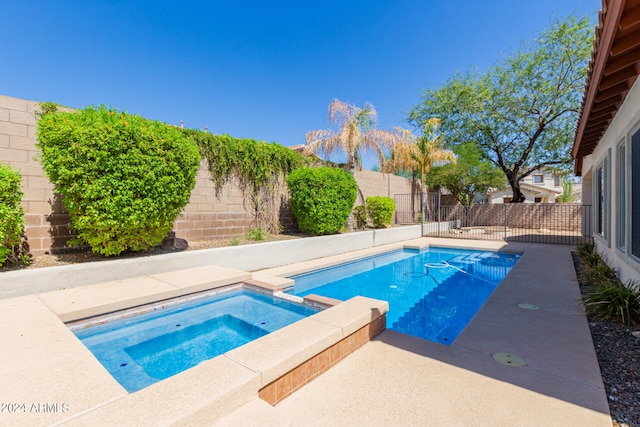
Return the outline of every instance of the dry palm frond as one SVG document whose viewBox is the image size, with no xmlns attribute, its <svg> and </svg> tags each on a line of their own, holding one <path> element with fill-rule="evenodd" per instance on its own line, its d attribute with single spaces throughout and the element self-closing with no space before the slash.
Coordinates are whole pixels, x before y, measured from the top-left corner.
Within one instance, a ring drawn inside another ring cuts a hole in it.
<svg viewBox="0 0 640 427">
<path fill-rule="evenodd" d="M 384 163 L 383 172 L 394 172 L 404 170 L 410 170 L 416 173 L 420 176 L 423 186 L 426 186 L 425 177 L 432 165 L 436 164 L 456 161 L 456 157 L 452 151 L 444 149 L 444 142 L 441 136 L 437 136 L 437 132 L 439 124 L 439 119 L 433 117 L 427 123 L 423 129 L 423 136 L 417 139 L 409 130 L 398 128 L 394 129 L 395 140 L 391 148 L 391 158 Z"/>
<path fill-rule="evenodd" d="M 339 149 L 347 155 L 347 164 L 350 169 L 354 168 L 359 162 L 361 158 L 360 151 L 365 150 L 371 150 L 376 152 L 380 160 L 381 166 L 384 162 L 384 154 L 382 148 L 390 145 L 393 138 L 388 132 L 375 129 L 377 113 L 374 107 L 369 103 L 365 103 L 364 107 L 360 108 L 350 103 L 334 99 L 328 107 L 328 117 L 330 124 L 337 125 L 337 131 L 327 130 L 316 130 L 308 132 L 306 136 L 307 147 L 305 152 L 328 155 Z"/>
<path fill-rule="evenodd" d="M 416 170 L 416 165 L 411 156 L 412 148 L 415 142 L 415 136 L 408 130 L 396 127 L 393 132 L 394 138 L 390 147 L 391 156 L 385 163 L 382 168 L 382 172 L 391 173 L 407 170 L 411 171 Z"/>
</svg>

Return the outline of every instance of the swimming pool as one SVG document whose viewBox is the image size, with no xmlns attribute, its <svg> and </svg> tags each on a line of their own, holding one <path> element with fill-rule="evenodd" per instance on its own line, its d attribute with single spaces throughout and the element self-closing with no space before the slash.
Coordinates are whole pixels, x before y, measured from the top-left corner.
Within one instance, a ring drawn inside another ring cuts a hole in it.
<svg viewBox="0 0 640 427">
<path fill-rule="evenodd" d="M 298 296 L 313 294 L 344 300 L 359 295 L 388 301 L 387 328 L 400 332 L 448 345 L 452 343 L 497 286 L 519 259 L 520 255 L 485 251 L 431 247 L 423 251 L 408 249 L 395 251 L 325 269 L 294 276 L 295 284 L 288 292 Z"/>
<path fill-rule="evenodd" d="M 129 392 L 134 392 L 192 367 L 201 362 L 212 358 L 315 313 L 316 309 L 236 287 L 232 290 L 130 317 L 126 317 L 94 326 L 72 325 L 71 329 L 119 383 Z"/>
</svg>

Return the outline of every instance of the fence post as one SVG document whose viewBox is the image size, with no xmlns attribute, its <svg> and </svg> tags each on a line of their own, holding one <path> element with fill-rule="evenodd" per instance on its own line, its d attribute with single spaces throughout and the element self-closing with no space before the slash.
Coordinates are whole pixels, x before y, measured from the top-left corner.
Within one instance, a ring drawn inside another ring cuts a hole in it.
<svg viewBox="0 0 640 427">
<path fill-rule="evenodd" d="M 441 190 L 438 190 L 437 197 L 437 221 L 438 237 L 442 237 L 440 235 L 441 213 Z"/>
<path fill-rule="evenodd" d="M 506 242 L 507 238 L 507 205 L 505 204 L 503 204 L 503 223 L 504 239 Z"/>
</svg>

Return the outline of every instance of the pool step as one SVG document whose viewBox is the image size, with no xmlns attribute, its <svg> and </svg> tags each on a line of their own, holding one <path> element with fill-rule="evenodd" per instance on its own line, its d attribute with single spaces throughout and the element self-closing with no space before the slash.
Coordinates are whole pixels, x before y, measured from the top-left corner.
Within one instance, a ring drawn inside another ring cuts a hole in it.
<svg viewBox="0 0 640 427">
<path fill-rule="evenodd" d="M 458 323 L 466 323 L 469 319 L 464 318 L 470 309 L 476 312 L 478 295 L 490 294 L 493 289 L 491 285 L 483 281 L 473 280 L 469 275 L 459 274 L 442 282 L 440 286 L 436 288 L 426 295 L 392 325 L 393 330 L 426 339 L 432 340 L 446 344 L 450 344 L 460 330 Z M 457 301 L 457 305 L 453 305 L 447 296 L 453 293 L 463 296 Z"/>
<path fill-rule="evenodd" d="M 220 427 L 231 427 L 242 426 L 259 425 L 262 427 L 286 427 L 292 425 L 292 421 L 279 412 L 272 406 L 262 399 L 256 398 L 213 424 L 211 426 Z"/>
</svg>

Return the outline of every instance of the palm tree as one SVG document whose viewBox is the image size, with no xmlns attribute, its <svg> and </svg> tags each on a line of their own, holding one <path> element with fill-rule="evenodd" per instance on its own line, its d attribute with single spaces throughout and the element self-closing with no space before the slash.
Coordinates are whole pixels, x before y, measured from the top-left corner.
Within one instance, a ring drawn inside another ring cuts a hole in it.
<svg viewBox="0 0 640 427">
<path fill-rule="evenodd" d="M 328 123 L 337 125 L 337 131 L 329 130 L 314 130 L 306 133 L 306 154 L 310 153 L 329 155 L 340 148 L 347 156 L 347 167 L 351 172 L 357 167 L 361 167 L 362 151 L 369 150 L 374 151 L 377 155 L 381 166 L 385 161 L 383 148 L 391 146 L 395 137 L 393 133 L 387 131 L 375 129 L 377 114 L 374 106 L 367 102 L 362 109 L 350 103 L 335 99 L 328 105 Z"/>
<path fill-rule="evenodd" d="M 395 138 L 391 147 L 391 157 L 384 165 L 381 171 L 389 173 L 400 171 L 411 171 L 420 178 L 421 186 L 421 205 L 422 219 L 426 218 L 427 205 L 426 194 L 427 189 L 426 175 L 434 164 L 450 162 L 456 162 L 456 158 L 453 152 L 444 148 L 444 141 L 442 136 L 438 135 L 439 119 L 433 118 L 428 120 L 423 129 L 423 135 L 417 139 L 408 129 L 395 128 Z"/>
<path fill-rule="evenodd" d="M 391 173 L 399 171 L 412 171 L 419 177 L 423 191 L 427 191 L 426 179 L 426 175 L 434 164 L 450 162 L 456 162 L 456 158 L 454 154 L 451 150 L 444 149 L 444 141 L 441 135 L 438 135 L 439 119 L 433 118 L 428 120 L 423 129 L 423 135 L 417 139 L 408 129 L 396 128 L 394 132 L 395 137 L 392 141 L 391 152 L 391 158 L 386 162 L 382 168 L 383 172 Z"/>
</svg>

